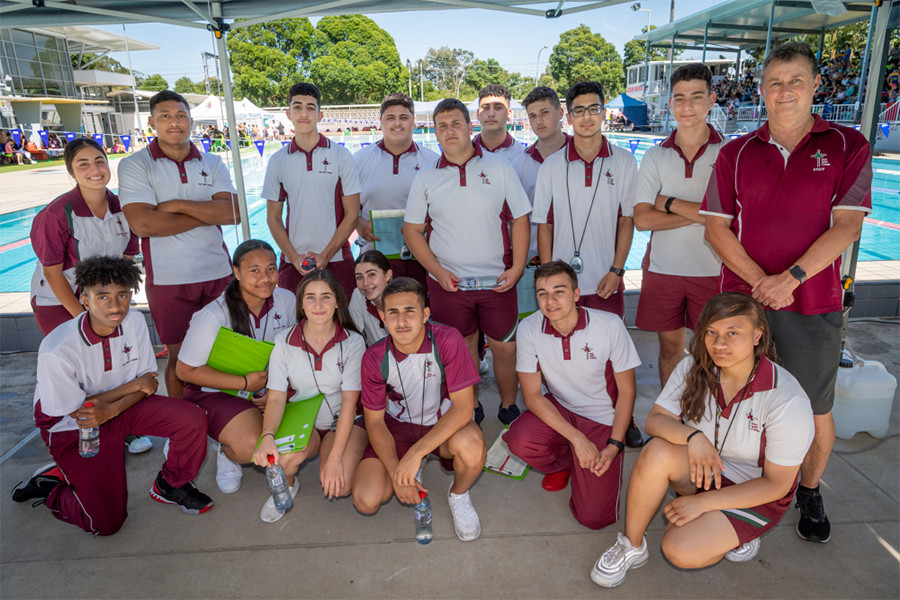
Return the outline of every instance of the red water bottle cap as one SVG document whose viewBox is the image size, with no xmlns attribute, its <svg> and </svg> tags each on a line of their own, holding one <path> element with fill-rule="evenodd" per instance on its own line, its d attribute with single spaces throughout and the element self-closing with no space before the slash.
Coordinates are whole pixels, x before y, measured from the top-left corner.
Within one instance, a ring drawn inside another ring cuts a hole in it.
<svg viewBox="0 0 900 600">
<path fill-rule="evenodd" d="M 269 455 L 268 454 L 267 459 L 270 464 L 274 464 L 274 457 L 273 455 Z"/>
<path fill-rule="evenodd" d="M 425 499 L 427 494 L 425 491 L 420 490 L 419 493 L 420 500 L 421 499 Z"/>
<path fill-rule="evenodd" d="M 86 404 L 85 402 L 85 407 L 90 408 L 90 407 L 94 407 L 94 403 L 92 402 L 87 402 Z"/>
</svg>

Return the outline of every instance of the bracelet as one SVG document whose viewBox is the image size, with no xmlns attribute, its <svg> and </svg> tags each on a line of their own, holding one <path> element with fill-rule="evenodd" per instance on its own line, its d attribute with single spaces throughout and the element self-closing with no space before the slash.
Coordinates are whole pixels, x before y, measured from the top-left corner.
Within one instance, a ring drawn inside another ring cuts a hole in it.
<svg viewBox="0 0 900 600">
<path fill-rule="evenodd" d="M 625 448 L 625 444 L 622 442 L 614 439 L 610 437 L 607 441 L 607 445 L 612 445 L 617 448 L 618 453 L 623 452 Z"/>
<path fill-rule="evenodd" d="M 262 441 L 262 440 L 265 436 L 270 435 L 273 437 L 273 441 L 274 439 L 274 434 L 270 432 L 266 432 L 268 433 L 264 433 L 260 438 L 260 441 Z"/>
<path fill-rule="evenodd" d="M 242 389 L 244 391 L 246 391 L 248 386 L 248 380 L 245 374 L 243 377 L 244 381 L 244 385 Z"/>
<path fill-rule="evenodd" d="M 671 206 L 673 202 L 676 198 L 674 197 L 669 197 L 666 202 L 665 205 L 665 209 L 668 214 L 673 214 L 671 210 Z"/>
<path fill-rule="evenodd" d="M 698 429 L 697 429 L 688 436 L 686 440 L 686 444 L 684 445 L 688 445 L 692 437 L 702 432 Z"/>
</svg>

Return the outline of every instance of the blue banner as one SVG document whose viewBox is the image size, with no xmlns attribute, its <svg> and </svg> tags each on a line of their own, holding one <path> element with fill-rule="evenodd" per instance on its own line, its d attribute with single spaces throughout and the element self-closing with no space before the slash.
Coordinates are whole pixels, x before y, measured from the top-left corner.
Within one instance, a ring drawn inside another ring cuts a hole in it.
<svg viewBox="0 0 900 600">
<path fill-rule="evenodd" d="M 291 140 L 285 140 L 281 142 L 283 147 L 284 147 L 290 144 L 291 142 Z M 342 143 L 341 145 L 343 145 Z"/>
<path fill-rule="evenodd" d="M 888 123 L 879 123 L 879 126 L 886 139 L 889 137 L 889 130 L 890 128 Z"/>
<path fill-rule="evenodd" d="M 102 148 L 104 144 L 104 134 L 100 133 L 94 133 L 96 134 L 92 134 L 92 137 Z"/>
<path fill-rule="evenodd" d="M 44 147 L 46 148 L 48 147 L 49 139 L 49 135 L 47 131 L 45 130 L 41 130 L 37 133 L 39 133 L 40 138 L 42 141 Z"/>
<path fill-rule="evenodd" d="M 18 129 L 14 129 L 10 130 L 11 133 L 17 146 L 21 146 L 22 140 L 22 130 L 17 128 Z"/>
<path fill-rule="evenodd" d="M 74 132 L 66 132 L 65 135 L 67 142 L 71 142 L 75 140 L 77 136 L 78 135 Z"/>
<path fill-rule="evenodd" d="M 230 150 L 231 148 L 231 140 L 229 139 L 230 140 L 226 140 L 227 146 Z"/>
<path fill-rule="evenodd" d="M 265 145 L 265 141 L 263 140 L 255 140 L 254 143 L 261 157 L 263 156 L 264 152 Z"/>
<path fill-rule="evenodd" d="M 860 131 L 861 127 L 861 125 L 855 125 L 854 128 L 856 131 Z"/>
<path fill-rule="evenodd" d="M 636 139 L 631 139 L 629 140 L 630 148 L 633 154 L 635 154 L 636 150 L 639 146 L 640 140 Z"/>
<path fill-rule="evenodd" d="M 658 138 L 654 140 L 654 144 L 656 145 L 660 145 L 663 140 L 659 138 Z"/>
<path fill-rule="evenodd" d="M 737 139 L 742 136 L 739 134 L 729 134 L 729 136 L 728 137 L 733 140 L 736 139 Z"/>
<path fill-rule="evenodd" d="M 130 152 L 131 136 L 129 135 L 120 135 L 120 138 L 125 148 L 126 152 Z"/>
<path fill-rule="evenodd" d="M 152 143 L 156 138 L 156 136 L 147 136 L 148 144 Z"/>
<path fill-rule="evenodd" d="M 207 138 L 201 138 L 201 143 L 204 150 L 204 152 L 209 153 L 211 148 L 211 139 Z"/>
</svg>

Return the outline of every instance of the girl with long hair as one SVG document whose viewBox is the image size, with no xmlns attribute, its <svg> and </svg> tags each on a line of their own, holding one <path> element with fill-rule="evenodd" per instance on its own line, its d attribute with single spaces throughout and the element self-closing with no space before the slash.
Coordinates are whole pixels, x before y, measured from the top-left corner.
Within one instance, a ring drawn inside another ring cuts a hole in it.
<svg viewBox="0 0 900 600">
<path fill-rule="evenodd" d="M 665 557 L 678 568 L 695 569 L 712 565 L 724 558 L 737 563 L 751 560 L 759 551 L 760 537 L 781 519 L 796 491 L 799 469 L 814 436 L 813 414 L 808 397 L 794 377 L 775 363 L 774 349 L 763 308 L 749 296 L 735 291 L 715 295 L 702 310 L 689 353 L 677 366 L 647 418 L 646 430 L 654 438 L 643 448 L 631 475 L 627 499 L 625 534 L 619 533 L 617 543 L 603 554 L 592 569 L 591 578 L 602 587 L 614 587 L 624 581 L 628 569 L 644 565 L 649 557 L 645 530 L 671 487 L 677 496 L 662 509 L 669 523 L 660 543 Z"/>
<path fill-rule="evenodd" d="M 207 412 L 209 436 L 218 441 L 216 482 L 222 493 L 234 493 L 240 488 L 242 476 L 241 464 L 252 462 L 252 455 L 262 432 L 263 418 L 269 395 L 266 390 L 268 375 L 266 371 L 252 372 L 245 376 L 226 373 L 210 367 L 207 363 L 222 326 L 259 341 L 273 342 L 278 334 L 289 329 L 296 323 L 296 300 L 292 293 L 277 287 L 278 272 L 275 252 L 267 242 L 249 239 L 237 247 L 232 258 L 234 277 L 221 296 L 193 315 L 178 358 L 176 368 L 177 377 L 186 383 L 184 399 L 198 404 Z M 237 397 L 220 390 L 239 390 Z"/>
<path fill-rule="evenodd" d="M 259 446 L 253 454 L 254 464 L 266 466 L 270 455 L 282 466 L 293 498 L 299 490 L 298 470 L 303 462 L 320 454 L 319 479 L 325 495 L 330 499 L 349 495 L 354 474 L 368 443 L 366 432 L 361 426 L 355 426 L 357 404 L 361 390 L 361 361 L 366 348 L 365 341 L 351 318 L 343 289 L 334 274 L 327 270 L 314 270 L 302 279 L 297 289 L 297 325 L 277 336 L 276 345 L 269 362 L 268 399 Z M 308 445 L 301 451 L 280 455 L 275 442 L 275 436 L 281 424 L 287 402 L 305 401 L 324 394 Z M 264 522 L 274 523 L 284 515 L 269 496 L 259 515 Z M 288 389 L 295 391 L 288 399 Z"/>
<path fill-rule="evenodd" d="M 382 295 L 387 284 L 392 280 L 393 276 L 389 261 L 382 253 L 376 250 L 370 250 L 361 254 L 355 262 L 355 279 L 357 288 L 353 291 L 349 305 L 350 314 L 357 327 L 364 335 L 368 347 L 385 336 L 387 332 L 379 313 L 383 308 Z"/>
</svg>

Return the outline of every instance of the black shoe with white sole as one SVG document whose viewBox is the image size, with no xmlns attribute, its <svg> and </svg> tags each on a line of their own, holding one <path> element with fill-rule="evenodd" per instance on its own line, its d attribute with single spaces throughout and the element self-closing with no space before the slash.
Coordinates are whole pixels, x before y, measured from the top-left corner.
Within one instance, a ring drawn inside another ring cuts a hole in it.
<svg viewBox="0 0 900 600">
<path fill-rule="evenodd" d="M 39 468 L 27 482 L 23 481 L 18 483 L 11 492 L 12 501 L 23 502 L 35 498 L 46 500 L 52 490 L 61 482 L 63 477 L 55 462 L 52 462 Z"/>
<path fill-rule="evenodd" d="M 164 480 L 160 471 L 150 491 L 150 497 L 159 502 L 177 505 L 184 513 L 197 515 L 204 513 L 211 509 L 214 504 L 211 498 L 201 492 L 190 482 L 179 488 L 172 487 Z"/>
</svg>

